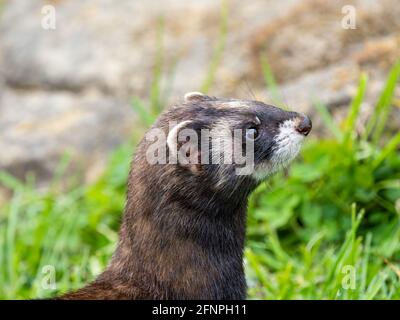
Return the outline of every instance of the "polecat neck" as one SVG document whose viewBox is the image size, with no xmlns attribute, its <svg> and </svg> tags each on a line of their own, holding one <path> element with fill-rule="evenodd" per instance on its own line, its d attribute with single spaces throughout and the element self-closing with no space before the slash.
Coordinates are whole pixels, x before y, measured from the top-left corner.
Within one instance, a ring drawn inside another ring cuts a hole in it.
<svg viewBox="0 0 400 320">
<path fill-rule="evenodd" d="M 100 279 L 113 282 L 122 290 L 134 298 L 169 299 L 240 299 L 245 297 L 245 281 L 242 263 L 245 232 L 245 220 L 247 196 L 243 190 L 231 200 L 200 187 L 195 190 L 186 190 L 185 185 L 163 189 L 152 183 L 145 177 L 132 174 L 128 190 L 128 199 L 121 228 L 119 244 L 109 267 Z"/>
</svg>

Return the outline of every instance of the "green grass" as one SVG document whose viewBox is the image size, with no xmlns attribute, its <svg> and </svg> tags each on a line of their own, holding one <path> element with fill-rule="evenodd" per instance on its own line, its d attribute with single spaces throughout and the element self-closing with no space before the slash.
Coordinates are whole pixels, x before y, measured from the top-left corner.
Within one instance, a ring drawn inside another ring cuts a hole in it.
<svg viewBox="0 0 400 320">
<path fill-rule="evenodd" d="M 329 137 L 318 139 L 310 137 L 299 158 L 287 172 L 278 174 L 254 191 L 249 204 L 247 242 L 245 253 L 245 262 L 249 299 L 400 299 L 400 133 L 392 134 L 385 132 L 385 125 L 389 119 L 395 87 L 398 83 L 400 72 L 400 62 L 391 71 L 373 114 L 360 133 L 356 129 L 360 107 L 368 87 L 366 74 L 361 75 L 358 90 L 349 108 L 347 117 L 343 123 L 336 123 L 326 108 L 316 100 L 315 108 L 331 133 Z M 0 185 L 12 191 L 12 198 L 0 207 L 0 298 L 27 298 L 48 297 L 60 292 L 81 287 L 104 269 L 117 243 L 117 235 L 125 198 L 125 188 L 134 141 L 129 141 L 115 151 L 103 176 L 96 183 L 80 186 L 78 177 L 64 175 L 68 158 L 62 161 L 47 192 L 37 191 L 33 177 L 23 183 L 5 173 L 0 173 Z M 134 97 L 133 106 L 146 128 L 150 125 L 161 110 L 167 97 L 162 85 L 162 76 L 165 72 L 162 41 L 163 19 L 160 19 L 156 40 L 160 51 L 154 63 L 153 79 L 147 102 Z M 202 88 L 207 91 L 212 85 L 224 47 L 227 27 L 227 7 L 223 1 L 219 38 Z M 264 79 L 275 101 L 281 101 L 279 90 L 265 58 L 263 60 Z M 56 288 L 49 286 L 54 277 Z"/>
<path fill-rule="evenodd" d="M 259 188 L 251 198 L 246 256 L 250 298 L 287 299 L 400 299 L 400 156 L 399 152 L 400 134 L 380 139 L 388 116 L 396 86 L 400 75 L 400 62 L 393 66 L 374 113 L 365 126 L 367 133 L 357 132 L 355 126 L 367 86 L 367 75 L 361 74 L 358 91 L 349 108 L 348 115 L 343 123 L 337 124 L 323 105 L 317 103 L 316 108 L 332 134 L 332 138 L 310 141 L 305 145 L 301 159 L 292 165 L 286 177 L 281 173 Z"/>
</svg>

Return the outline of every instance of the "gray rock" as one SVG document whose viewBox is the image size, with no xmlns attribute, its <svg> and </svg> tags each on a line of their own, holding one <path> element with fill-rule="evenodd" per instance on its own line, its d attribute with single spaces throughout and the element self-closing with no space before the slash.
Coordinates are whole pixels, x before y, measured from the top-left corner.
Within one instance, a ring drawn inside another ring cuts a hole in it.
<svg viewBox="0 0 400 320">
<path fill-rule="evenodd" d="M 127 138 L 132 129 L 133 119 L 133 112 L 129 105 L 109 97 L 92 92 L 84 93 L 79 96 L 69 92 L 17 92 L 13 90 L 3 90 L 0 95 L 0 114 L 2 133 L 0 137 L 0 150 L 2 150 L 0 160 L 0 170 L 5 170 L 21 178 L 25 178 L 26 173 L 30 171 L 38 176 L 39 181 L 47 181 L 51 179 L 57 166 L 64 155 L 70 155 L 75 168 L 87 168 L 87 177 L 91 177 L 96 170 L 105 163 L 107 154 Z"/>
<path fill-rule="evenodd" d="M 134 95 L 148 100 L 155 67 L 162 67 L 162 97 L 166 105 L 181 98 L 185 92 L 199 90 L 205 78 L 217 43 L 220 26 L 220 2 L 211 0 L 164 0 L 161 6 L 159 1 L 119 0 L 117 6 L 114 0 L 61 0 L 45 2 L 38 0 L 8 0 L 0 17 L 0 168 L 22 177 L 31 169 L 42 183 L 48 181 L 65 150 L 70 151 L 74 162 L 79 164 L 90 177 L 95 177 L 111 150 L 129 136 L 135 118 L 129 104 Z M 260 62 L 260 54 L 267 54 L 281 90 L 284 102 L 292 109 L 313 114 L 312 101 L 318 100 L 327 105 L 337 118 L 342 118 L 346 113 L 346 108 L 357 87 L 360 70 L 368 71 L 370 77 L 368 95 L 361 114 L 365 117 L 370 114 L 389 67 L 400 54 L 400 25 L 398 0 L 366 1 L 360 0 L 329 2 L 322 0 L 255 0 L 245 4 L 239 0 L 227 1 L 229 14 L 228 29 L 225 45 L 210 94 L 216 95 L 263 99 L 267 102 L 274 102 L 270 93 L 265 87 Z M 349 3 L 357 7 L 358 25 L 356 30 L 344 30 L 340 25 L 342 6 Z M 41 12 L 43 4 L 52 4 L 56 10 L 56 30 L 44 30 L 41 25 L 43 16 Z M 316 127 L 323 128 L 316 113 L 313 117 Z M 164 16 L 164 23 L 160 25 L 160 16 Z"/>
<path fill-rule="evenodd" d="M 41 182 L 49 181 L 64 152 L 70 152 L 74 162 L 84 167 L 89 176 L 95 176 L 93 168 L 101 167 L 110 151 L 128 137 L 133 125 L 133 114 L 128 104 L 133 94 L 146 98 L 152 78 L 156 57 L 160 50 L 157 38 L 159 16 L 165 9 L 156 1 L 142 1 L 120 0 L 117 6 L 112 0 L 83 1 L 79 0 L 49 2 L 56 7 L 56 30 L 44 30 L 41 25 L 43 1 L 16 0 L 7 2 L 0 24 L 0 80 L 1 85 L 0 102 L 0 126 L 2 130 L 0 141 L 0 168 L 23 178 L 28 171 L 33 171 Z M 166 65 L 176 60 L 178 74 L 172 81 L 167 76 L 163 79 L 169 89 L 169 95 L 176 98 L 184 93 L 198 88 L 203 80 L 214 41 L 209 39 L 207 32 L 213 28 L 218 29 L 218 7 L 214 1 L 182 1 L 170 0 L 167 5 L 169 14 L 165 17 L 164 48 Z M 215 26 L 207 25 L 206 16 L 215 20 Z M 180 19 L 187 14 L 192 19 Z"/>
</svg>

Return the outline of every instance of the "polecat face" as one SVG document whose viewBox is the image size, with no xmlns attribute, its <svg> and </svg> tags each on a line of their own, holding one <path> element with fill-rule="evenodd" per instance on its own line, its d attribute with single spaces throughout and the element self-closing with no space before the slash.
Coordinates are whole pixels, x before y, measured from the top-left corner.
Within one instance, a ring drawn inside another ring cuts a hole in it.
<svg viewBox="0 0 400 320">
<path fill-rule="evenodd" d="M 168 158 L 166 162 L 171 164 L 175 160 L 178 167 L 186 169 L 195 176 L 206 178 L 211 187 L 224 188 L 229 184 L 235 185 L 242 181 L 250 179 L 257 182 L 262 180 L 288 164 L 296 157 L 300 150 L 301 144 L 310 131 L 312 126 L 311 121 L 307 116 L 293 112 L 288 111 L 257 101 L 220 98 L 206 96 L 200 93 L 195 92 L 186 94 L 184 105 L 177 106 L 166 112 L 152 128 L 167 128 L 168 134 L 167 140 Z"/>
</svg>

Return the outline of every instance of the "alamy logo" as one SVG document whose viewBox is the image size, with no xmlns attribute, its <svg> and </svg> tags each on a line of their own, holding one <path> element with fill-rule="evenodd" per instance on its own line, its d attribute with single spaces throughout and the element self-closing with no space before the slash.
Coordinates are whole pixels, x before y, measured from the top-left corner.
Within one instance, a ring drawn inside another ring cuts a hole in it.
<svg viewBox="0 0 400 320">
<path fill-rule="evenodd" d="M 350 5 L 346 5 L 342 7 L 342 14 L 344 15 L 341 21 L 342 28 L 347 29 L 356 29 L 356 9 L 354 6 Z"/>
<path fill-rule="evenodd" d="M 354 266 L 350 265 L 344 265 L 341 271 L 344 275 L 342 279 L 342 288 L 346 290 L 352 289 L 351 290 L 357 289 L 356 288 L 356 269 Z"/>
<path fill-rule="evenodd" d="M 56 288 L 56 274 L 55 267 L 51 265 L 45 265 L 42 269 L 43 279 L 42 277 L 41 285 L 43 289 L 50 290 L 55 290 Z"/>
<path fill-rule="evenodd" d="M 207 129 L 200 129 L 200 136 L 196 130 L 189 128 L 185 128 L 185 122 L 179 124 L 171 122 L 168 137 L 162 129 L 155 128 L 151 130 L 146 134 L 145 139 L 151 143 L 146 151 L 146 158 L 149 164 L 179 164 L 183 165 L 202 164 L 236 164 L 236 175 L 250 175 L 254 169 L 254 132 L 240 129 L 231 130 Z"/>
<path fill-rule="evenodd" d="M 41 20 L 41 25 L 44 30 L 55 30 L 56 28 L 56 10 L 54 6 L 50 5 L 45 5 L 44 7 L 43 5 L 41 12 L 43 16 Z"/>
</svg>

